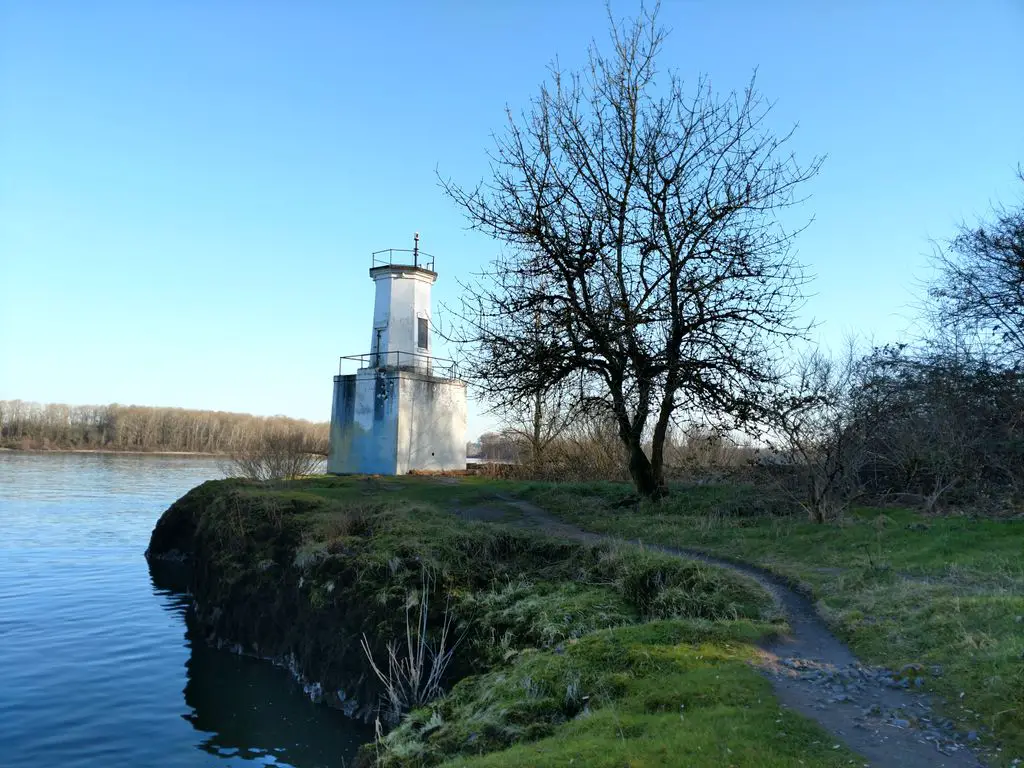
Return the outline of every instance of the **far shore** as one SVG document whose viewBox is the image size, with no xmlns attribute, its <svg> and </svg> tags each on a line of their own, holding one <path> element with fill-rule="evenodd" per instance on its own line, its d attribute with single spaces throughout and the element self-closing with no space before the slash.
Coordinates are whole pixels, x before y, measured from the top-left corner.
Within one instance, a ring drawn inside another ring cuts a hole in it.
<svg viewBox="0 0 1024 768">
<path fill-rule="evenodd" d="M 8 447 L 0 447 L 0 452 L 35 454 L 110 454 L 133 455 L 168 456 L 188 456 L 218 458 L 228 458 L 230 454 L 222 453 L 178 451 L 149 451 L 133 450 L 62 448 L 42 449 L 35 448 L 27 449 Z"/>
</svg>

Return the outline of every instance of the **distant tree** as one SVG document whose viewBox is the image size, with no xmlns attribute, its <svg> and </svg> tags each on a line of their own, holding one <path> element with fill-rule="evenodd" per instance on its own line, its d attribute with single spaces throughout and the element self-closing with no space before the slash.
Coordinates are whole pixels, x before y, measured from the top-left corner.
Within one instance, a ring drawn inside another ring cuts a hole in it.
<svg viewBox="0 0 1024 768">
<path fill-rule="evenodd" d="M 247 414 L 117 405 L 101 406 L 71 406 L 60 404 L 41 404 L 16 401 L 0 401 L 0 444 L 6 447 L 59 449 L 78 448 L 136 451 L 162 451 L 216 453 L 228 453 L 248 450 L 268 429 L 300 431 L 315 444 L 326 444 L 329 425 L 281 417 L 266 418 Z"/>
<path fill-rule="evenodd" d="M 538 388 L 532 397 L 524 401 L 504 404 L 500 412 L 505 434 L 513 439 L 522 449 L 516 452 L 534 476 L 540 477 L 550 456 L 552 447 L 562 438 L 567 436 L 571 427 L 577 424 L 581 416 L 581 403 L 578 394 L 566 380 L 544 389 Z"/>
<path fill-rule="evenodd" d="M 485 460 L 506 462 L 518 459 L 517 442 L 513 434 L 503 430 L 502 432 L 488 432 L 481 435 L 479 439 L 480 445 L 480 457 Z"/>
<path fill-rule="evenodd" d="M 870 445 L 889 413 L 878 406 L 882 389 L 873 383 L 871 362 L 857 353 L 855 344 L 851 339 L 842 354 L 832 356 L 820 350 L 813 350 L 796 358 L 787 374 L 782 394 L 767 412 L 768 443 L 776 455 L 788 462 L 799 480 L 797 499 L 812 522 L 821 523 L 836 517 L 863 492 L 862 471 L 871 459 Z"/>
<path fill-rule="evenodd" d="M 635 21 L 611 24 L 611 53 L 590 49 L 589 67 L 569 74 L 552 65 L 551 79 L 521 118 L 511 114 L 491 156 L 493 178 L 470 190 L 443 180 L 445 191 L 467 214 L 472 226 L 509 246 L 479 280 L 465 287 L 457 341 L 466 342 L 473 382 L 487 399 L 503 408 L 522 408 L 564 380 L 580 378 L 579 405 L 592 414 L 611 417 L 627 453 L 629 472 L 639 492 L 650 497 L 664 493 L 663 453 L 671 422 L 681 412 L 712 412 L 739 424 L 751 418 L 764 401 L 765 389 L 774 379 L 772 360 L 779 343 L 802 333 L 793 320 L 806 278 L 790 249 L 799 229 L 781 223 L 777 214 L 794 203 L 796 190 L 819 171 L 820 159 L 798 166 L 787 146 L 792 132 L 777 136 L 767 125 L 769 106 L 750 84 L 743 93 L 716 96 L 705 78 L 688 95 L 675 72 L 659 73 L 656 62 L 666 36 L 653 14 L 643 11 Z"/>
<path fill-rule="evenodd" d="M 919 499 L 929 511 L 951 496 L 972 502 L 1019 496 L 1024 475 L 1024 374 L 974 353 L 928 346 L 922 349 L 890 348 L 878 351 L 865 361 L 876 397 L 882 408 L 881 424 L 870 444 L 877 467 L 876 490 Z"/>
<path fill-rule="evenodd" d="M 1024 364 L 1024 196 L 1015 207 L 998 206 L 992 211 L 991 220 L 974 226 L 961 225 L 958 234 L 943 247 L 937 247 L 932 260 L 939 274 L 930 287 L 929 294 L 933 300 L 940 332 L 959 333 L 965 330 L 974 334 L 989 354 L 996 353 L 1016 365 Z M 1018 169 L 1018 178 L 1024 184 L 1024 170 Z"/>
</svg>

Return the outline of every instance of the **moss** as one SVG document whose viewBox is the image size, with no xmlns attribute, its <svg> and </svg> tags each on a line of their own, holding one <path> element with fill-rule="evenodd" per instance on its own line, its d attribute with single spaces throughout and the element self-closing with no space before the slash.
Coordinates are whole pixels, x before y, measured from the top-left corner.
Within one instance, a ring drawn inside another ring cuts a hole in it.
<svg viewBox="0 0 1024 768">
<path fill-rule="evenodd" d="M 461 640 L 445 681 L 449 695 L 408 715 L 380 747 L 364 750 L 363 760 L 396 765 L 419 765 L 474 758 L 508 765 L 559 762 L 656 760 L 668 727 L 677 728 L 681 711 L 702 729 L 681 751 L 722 756 L 710 748 L 743 724 L 749 738 L 773 738 L 778 711 L 762 677 L 749 664 L 758 638 L 779 628 L 769 622 L 771 600 L 756 584 L 722 570 L 648 551 L 562 540 L 510 526 L 464 521 L 450 510 L 493 494 L 493 485 L 472 481 L 458 485 L 418 479 L 314 478 L 270 485 L 228 481 L 203 484 L 170 508 L 158 524 L 150 546 L 154 557 L 173 548 L 189 554 L 193 564 L 191 590 L 198 604 L 189 619 L 201 634 L 238 643 L 245 649 L 266 656 L 291 659 L 304 677 L 321 682 L 328 703 L 353 707 L 353 713 L 373 717 L 381 692 L 359 642 L 365 634 L 375 658 L 382 658 L 388 640 L 405 636 L 406 607 L 422 599 L 421 580 L 426 573 L 435 591 L 428 603 L 428 631 L 435 633 L 449 611 Z M 818 747 L 802 743 L 778 752 L 814 757 Z M 820 732 L 785 714 L 794 729 L 825 739 Z"/>
<path fill-rule="evenodd" d="M 672 495 L 658 503 L 643 502 L 624 514 L 608 484 L 564 486 L 534 483 L 523 489 L 533 500 L 564 519 L 592 531 L 671 546 L 697 548 L 715 554 L 751 562 L 808 587 L 825 617 L 863 660 L 897 669 L 909 664 L 923 665 L 922 679 L 946 716 L 955 719 L 963 731 L 993 732 L 993 744 L 1012 756 L 1024 755 L 1024 624 L 1017 618 L 1024 615 L 1024 520 L 988 520 L 969 515 L 931 516 L 901 508 L 856 508 L 842 520 L 828 525 L 814 525 L 798 515 L 745 515 L 736 511 L 755 509 L 755 490 L 748 486 L 714 485 L 675 488 Z"/>
<path fill-rule="evenodd" d="M 725 743 L 735 750 L 742 765 L 846 765 L 851 753 L 817 745 L 827 741 L 818 729 L 778 709 L 766 680 L 748 664 L 756 652 L 750 643 L 772 627 L 752 622 L 680 621 L 676 620 L 598 631 L 558 649 L 523 653 L 502 669 L 463 680 L 445 698 L 411 715 L 377 747 L 377 762 L 382 766 L 455 765 L 658 765 L 720 765 Z M 765 762 L 759 762 L 758 742 L 766 744 Z"/>
</svg>

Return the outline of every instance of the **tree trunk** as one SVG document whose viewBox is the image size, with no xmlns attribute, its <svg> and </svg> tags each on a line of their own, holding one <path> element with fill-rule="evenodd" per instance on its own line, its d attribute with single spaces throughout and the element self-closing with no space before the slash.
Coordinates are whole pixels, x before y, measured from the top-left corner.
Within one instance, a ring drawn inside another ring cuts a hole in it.
<svg viewBox="0 0 1024 768">
<path fill-rule="evenodd" d="M 637 491 L 641 495 L 647 498 L 661 498 L 667 494 L 659 467 L 655 467 L 648 458 L 639 442 L 630 441 L 629 447 L 629 471 Z"/>
<path fill-rule="evenodd" d="M 542 392 L 539 387 L 535 392 L 534 405 L 533 424 L 532 447 L 532 459 L 534 478 L 541 478 L 542 460 L 542 449 L 541 445 L 542 433 Z"/>
</svg>

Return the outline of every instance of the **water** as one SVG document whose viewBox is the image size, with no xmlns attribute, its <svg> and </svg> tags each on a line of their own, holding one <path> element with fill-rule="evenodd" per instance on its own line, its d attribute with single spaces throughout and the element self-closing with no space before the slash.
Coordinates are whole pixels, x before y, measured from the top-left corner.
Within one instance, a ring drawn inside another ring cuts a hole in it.
<svg viewBox="0 0 1024 768">
<path fill-rule="evenodd" d="M 0 452 L 0 767 L 44 766 L 296 766 L 342 766 L 371 735 L 336 711 L 312 704 L 283 669 L 191 642 L 185 627 L 186 596 L 155 584 L 143 555 L 155 520 L 170 503 L 196 484 L 221 475 L 216 460 L 201 458 L 79 454 L 24 454 Z"/>
</svg>

